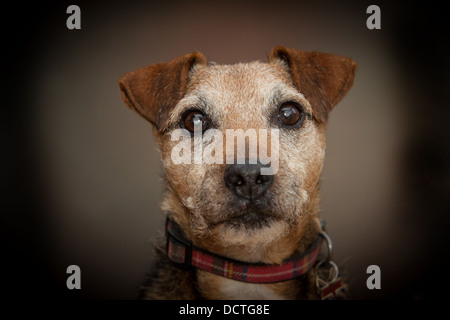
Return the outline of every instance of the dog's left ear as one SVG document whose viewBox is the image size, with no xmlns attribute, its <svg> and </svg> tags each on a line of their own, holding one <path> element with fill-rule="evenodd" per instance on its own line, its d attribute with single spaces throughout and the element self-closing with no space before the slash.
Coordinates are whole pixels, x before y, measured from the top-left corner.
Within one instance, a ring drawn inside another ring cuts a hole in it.
<svg viewBox="0 0 450 320">
<path fill-rule="evenodd" d="M 331 110 L 345 95 L 352 86 L 355 72 L 357 66 L 355 62 L 348 58 L 336 55 L 317 52 L 307 52 L 278 46 L 273 49 L 270 55 L 270 62 L 280 60 L 288 67 L 295 86 L 305 97 L 310 103 L 313 110 L 314 116 L 318 122 L 325 123 Z"/>
</svg>

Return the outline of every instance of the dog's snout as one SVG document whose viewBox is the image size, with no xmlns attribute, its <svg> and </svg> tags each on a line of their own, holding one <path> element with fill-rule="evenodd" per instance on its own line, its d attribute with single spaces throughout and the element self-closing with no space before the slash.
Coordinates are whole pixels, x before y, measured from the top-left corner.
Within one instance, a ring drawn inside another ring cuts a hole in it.
<svg viewBox="0 0 450 320">
<path fill-rule="evenodd" d="M 274 175 L 261 175 L 261 168 L 268 166 L 265 165 L 259 164 L 233 164 L 228 166 L 225 171 L 224 177 L 227 187 L 231 189 L 234 194 L 242 198 L 252 201 L 264 195 L 274 180 Z"/>
</svg>

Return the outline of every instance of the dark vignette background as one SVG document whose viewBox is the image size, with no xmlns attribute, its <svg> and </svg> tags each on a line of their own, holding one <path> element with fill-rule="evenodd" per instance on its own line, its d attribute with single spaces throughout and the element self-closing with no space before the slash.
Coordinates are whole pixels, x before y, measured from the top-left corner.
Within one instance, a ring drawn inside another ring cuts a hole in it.
<svg viewBox="0 0 450 320">
<path fill-rule="evenodd" d="M 3 101 L 1 111 L 1 260 L 3 293 L 12 297 L 33 295 L 38 298 L 69 298 L 132 299 L 151 261 L 151 242 L 161 229 L 163 218 L 157 207 L 161 198 L 160 165 L 149 125 L 126 108 L 121 101 L 117 83 L 119 76 L 144 65 L 171 59 L 196 49 L 218 63 L 265 60 L 272 47 L 279 44 L 300 49 L 330 52 L 353 57 L 359 64 L 354 88 L 331 115 L 323 184 L 323 213 L 336 246 L 336 259 L 347 268 L 355 299 L 434 299 L 440 297 L 442 283 L 435 278 L 441 271 L 448 243 L 450 181 L 449 176 L 449 59 L 450 55 L 448 25 L 442 3 L 401 1 L 394 4 L 382 1 L 310 2 L 281 0 L 274 2 L 249 1 L 205 2 L 141 2 L 125 1 L 92 3 L 77 1 L 82 13 L 82 31 L 68 31 L 65 26 L 67 3 L 43 3 L 9 7 L 4 13 L 9 19 L 2 19 Z M 65 286 L 65 267 L 77 263 L 82 269 L 82 291 L 68 291 Z M 365 288 L 365 267 L 377 263 L 382 269 L 382 290 L 370 291 Z M 369 4 L 380 5 L 382 13 L 382 30 L 369 31 L 365 26 Z M 389 177 L 379 182 L 376 177 Z"/>
</svg>

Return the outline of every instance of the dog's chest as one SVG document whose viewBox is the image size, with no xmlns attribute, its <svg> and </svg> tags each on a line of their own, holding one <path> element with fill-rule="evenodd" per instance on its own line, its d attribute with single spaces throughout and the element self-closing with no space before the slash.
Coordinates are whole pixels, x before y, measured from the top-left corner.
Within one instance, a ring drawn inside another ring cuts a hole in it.
<svg viewBox="0 0 450 320">
<path fill-rule="evenodd" d="M 227 279 L 223 279 L 225 280 L 221 289 L 221 292 L 229 299 L 240 299 L 263 300 L 280 300 L 285 298 L 280 295 L 266 285 L 260 284 L 244 283 Z"/>
<path fill-rule="evenodd" d="M 211 274 L 206 274 L 202 272 L 198 274 L 198 287 L 201 294 L 207 299 L 234 300 L 280 300 L 290 298 L 281 295 L 278 289 L 276 286 L 270 285 L 247 283 L 242 282 L 221 277 Z"/>
</svg>

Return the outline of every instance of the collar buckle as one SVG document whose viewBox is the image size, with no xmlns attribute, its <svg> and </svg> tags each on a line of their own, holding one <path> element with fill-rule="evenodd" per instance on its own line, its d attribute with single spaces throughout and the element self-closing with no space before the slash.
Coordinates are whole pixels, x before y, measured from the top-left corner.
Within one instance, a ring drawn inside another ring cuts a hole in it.
<svg viewBox="0 0 450 320">
<path fill-rule="evenodd" d="M 184 269 L 190 269 L 192 260 L 192 252 L 193 250 L 192 245 L 184 236 L 178 224 L 170 219 L 166 219 L 166 228 L 167 246 L 166 251 L 168 254 L 170 260 L 178 265 Z"/>
</svg>

